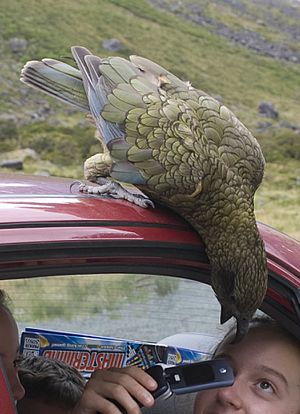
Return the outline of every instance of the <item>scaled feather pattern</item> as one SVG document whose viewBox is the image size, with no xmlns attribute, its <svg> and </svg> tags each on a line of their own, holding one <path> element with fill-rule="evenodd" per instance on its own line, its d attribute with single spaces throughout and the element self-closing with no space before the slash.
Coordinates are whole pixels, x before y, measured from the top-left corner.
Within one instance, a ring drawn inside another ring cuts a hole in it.
<svg viewBox="0 0 300 414">
<path fill-rule="evenodd" d="M 193 87 L 150 60 L 137 56 L 131 56 L 129 60 L 119 57 L 101 58 L 94 55 L 86 48 L 74 46 L 71 50 L 78 69 L 65 63 L 52 59 L 27 62 L 22 71 L 21 80 L 27 84 L 91 114 L 104 145 L 105 153 L 86 161 L 86 176 L 96 182 L 98 176 L 109 175 L 115 179 L 135 185 L 151 198 L 173 209 L 191 223 L 204 241 L 211 266 L 211 284 L 221 305 L 221 324 L 233 316 L 237 319 L 236 341 L 241 340 L 247 331 L 249 321 L 264 299 L 267 286 L 267 270 L 264 246 L 257 228 L 254 212 L 254 193 L 262 181 L 265 162 L 258 142 L 250 132 L 228 108 L 204 92 Z"/>
</svg>

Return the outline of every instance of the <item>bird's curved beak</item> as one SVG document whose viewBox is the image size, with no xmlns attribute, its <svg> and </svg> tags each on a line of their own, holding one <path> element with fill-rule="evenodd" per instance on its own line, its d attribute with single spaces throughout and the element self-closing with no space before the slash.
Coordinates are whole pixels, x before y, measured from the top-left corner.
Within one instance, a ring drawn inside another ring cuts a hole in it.
<svg viewBox="0 0 300 414">
<path fill-rule="evenodd" d="M 223 324 L 229 320 L 233 315 L 231 311 L 225 308 L 224 305 L 221 305 L 220 322 L 222 324 Z"/>
<path fill-rule="evenodd" d="M 231 344 L 235 344 L 241 341 L 247 333 L 249 328 L 249 319 L 243 318 L 237 318 L 237 328 L 235 337 L 234 338 L 232 342 L 231 340 Z"/>
</svg>

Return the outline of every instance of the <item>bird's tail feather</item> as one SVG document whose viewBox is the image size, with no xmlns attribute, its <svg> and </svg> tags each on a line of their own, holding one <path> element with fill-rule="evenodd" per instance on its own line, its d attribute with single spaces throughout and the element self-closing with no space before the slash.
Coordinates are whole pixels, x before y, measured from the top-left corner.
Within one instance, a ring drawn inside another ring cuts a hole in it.
<svg viewBox="0 0 300 414">
<path fill-rule="evenodd" d="M 110 142 L 124 137 L 124 131 L 119 124 L 105 120 L 101 115 L 102 110 L 107 102 L 107 95 L 111 90 L 112 85 L 107 84 L 100 71 L 100 66 L 105 59 L 100 58 L 91 54 L 86 48 L 78 46 L 73 46 L 71 49 L 73 56 L 78 66 L 82 76 L 83 83 L 89 103 L 90 111 L 95 120 L 98 129 L 106 145 Z"/>
<path fill-rule="evenodd" d="M 86 94 L 84 88 L 80 71 L 65 63 L 52 59 L 44 59 L 41 61 L 30 61 L 23 67 L 20 78 L 22 82 L 42 91 L 47 94 L 83 110 L 85 111 L 89 111 L 89 106 Z"/>
</svg>

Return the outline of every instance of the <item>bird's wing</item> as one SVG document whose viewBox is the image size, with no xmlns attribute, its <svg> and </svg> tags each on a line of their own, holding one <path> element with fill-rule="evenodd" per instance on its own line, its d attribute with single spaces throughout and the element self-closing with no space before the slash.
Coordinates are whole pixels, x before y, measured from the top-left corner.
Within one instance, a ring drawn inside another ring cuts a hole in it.
<svg viewBox="0 0 300 414">
<path fill-rule="evenodd" d="M 152 73 L 141 68 L 135 64 L 122 58 L 116 57 L 102 59 L 86 53 L 85 48 L 73 47 L 72 52 L 82 74 L 83 81 L 90 105 L 91 112 L 114 161 L 110 174 L 115 178 L 135 184 L 146 184 L 150 187 L 156 185 L 155 191 L 160 191 L 164 188 L 170 188 L 174 182 L 175 171 L 181 169 L 181 175 L 177 171 L 176 176 L 189 175 L 190 168 L 187 163 L 188 172 L 184 166 L 185 162 L 179 153 L 174 152 L 173 157 L 177 157 L 176 162 L 171 161 L 172 155 L 170 150 L 172 145 L 177 148 L 178 142 L 183 148 L 185 144 L 184 133 L 189 142 L 186 149 L 182 149 L 182 153 L 193 152 L 192 143 L 192 132 L 189 127 L 185 127 L 180 120 L 182 116 L 190 120 L 190 115 L 184 113 L 187 108 L 183 101 L 179 99 L 173 100 L 161 87 L 166 82 L 158 77 L 156 73 Z M 183 89 L 187 90 L 189 86 L 180 80 Z M 179 184 L 184 188 L 183 183 Z"/>
<path fill-rule="evenodd" d="M 108 102 L 103 110 L 102 115 L 105 119 L 114 120 L 122 124 L 125 132 L 125 139 L 114 140 L 107 144 L 114 162 L 111 172 L 112 176 L 119 179 L 123 179 L 124 169 L 127 160 L 130 164 L 130 170 L 133 174 L 135 169 L 140 173 L 132 178 L 130 182 L 137 184 L 145 184 L 157 194 L 171 195 L 178 192 L 182 193 L 194 191 L 193 175 L 201 173 L 195 166 L 196 161 L 195 156 L 193 129 L 196 124 L 196 120 L 186 104 L 181 100 L 169 98 L 158 86 L 154 89 L 152 84 L 140 76 L 131 79 L 130 84 L 119 84 L 108 97 Z"/>
<path fill-rule="evenodd" d="M 243 184 L 249 188 L 249 193 L 254 193 L 262 178 L 264 162 L 259 145 L 251 134 L 225 106 L 203 92 L 195 89 L 155 63 L 147 59 L 136 56 L 131 57 L 131 61 L 118 57 L 102 59 L 92 55 L 85 49 L 80 47 L 73 47 L 72 52 L 81 72 L 92 115 L 113 158 L 112 176 L 136 184 L 145 184 L 150 188 L 155 182 L 156 188 L 170 188 L 173 180 L 173 191 L 189 192 L 193 193 L 203 173 L 203 161 L 212 159 L 222 167 L 222 180 L 228 173 L 228 169 Z"/>
<path fill-rule="evenodd" d="M 197 150 L 195 147 L 198 124 L 195 112 L 191 105 L 187 105 L 184 100 L 170 96 L 159 84 L 143 72 L 139 72 L 126 82 L 119 83 L 107 97 L 107 102 L 102 111 L 101 116 L 107 120 L 119 124 L 125 134 L 124 139 L 114 140 L 107 143 L 109 149 L 114 162 L 111 172 L 112 177 L 136 184 L 146 185 L 148 189 L 157 195 L 168 197 L 178 193 L 193 193 L 200 179 L 202 153 L 196 154 Z M 116 69 L 115 62 L 118 66 L 120 61 L 111 59 L 109 69 Z M 128 172 L 128 176 L 123 174 Z"/>
</svg>

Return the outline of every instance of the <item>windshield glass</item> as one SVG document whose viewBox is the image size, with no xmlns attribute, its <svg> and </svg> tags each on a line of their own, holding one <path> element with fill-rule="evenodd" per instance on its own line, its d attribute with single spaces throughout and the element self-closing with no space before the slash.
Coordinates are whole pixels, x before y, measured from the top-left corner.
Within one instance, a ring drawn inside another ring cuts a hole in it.
<svg viewBox="0 0 300 414">
<path fill-rule="evenodd" d="M 0 287 L 6 290 L 13 302 L 13 311 L 21 332 L 26 327 L 34 327 L 132 339 L 139 340 L 158 341 L 168 336 L 184 332 L 196 332 L 214 337 L 220 337 L 226 328 L 219 325 L 219 305 L 210 286 L 194 281 L 163 276 L 143 275 L 95 275 L 58 276 L 15 280 L 1 281 Z"/>
</svg>

